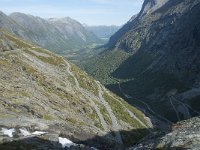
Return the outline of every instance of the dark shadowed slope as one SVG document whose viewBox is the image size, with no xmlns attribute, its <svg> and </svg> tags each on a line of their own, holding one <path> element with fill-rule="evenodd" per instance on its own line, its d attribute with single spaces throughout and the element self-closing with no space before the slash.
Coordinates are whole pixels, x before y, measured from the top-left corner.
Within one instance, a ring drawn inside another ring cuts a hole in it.
<svg viewBox="0 0 200 150">
<path fill-rule="evenodd" d="M 185 107 L 180 102 L 174 101 L 173 104 L 177 109 L 175 112 L 170 102 L 169 96 L 173 95 L 177 99 L 195 108 L 195 104 L 199 105 L 198 101 L 200 80 L 199 76 L 200 74 L 200 62 L 198 58 L 200 57 L 200 7 L 200 0 L 179 0 L 175 1 L 171 0 L 166 1 L 146 0 L 143 5 L 141 12 L 137 16 L 132 19 L 114 35 L 111 38 L 107 46 L 109 50 L 107 50 L 99 56 L 92 59 L 86 64 L 86 70 L 91 74 L 113 90 L 118 91 L 117 93 L 120 94 L 118 87 L 118 82 L 121 82 L 122 89 L 129 95 L 141 99 L 149 104 L 152 108 L 152 109 L 169 119 L 175 122 L 178 118 L 185 119 L 187 118 Z M 187 107 L 192 115 L 197 115 L 194 111 Z M 177 110 L 179 113 L 179 118 L 175 117 Z"/>
</svg>

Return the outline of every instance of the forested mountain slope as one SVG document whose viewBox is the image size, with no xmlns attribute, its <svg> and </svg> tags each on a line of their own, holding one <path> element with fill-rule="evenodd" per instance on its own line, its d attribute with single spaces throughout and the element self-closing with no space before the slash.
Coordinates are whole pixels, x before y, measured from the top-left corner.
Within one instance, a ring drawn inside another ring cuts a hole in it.
<svg viewBox="0 0 200 150">
<path fill-rule="evenodd" d="M 189 118 L 198 114 L 199 108 L 200 80 L 199 76 L 200 70 L 200 63 L 199 59 L 200 55 L 200 4 L 199 0 L 145 0 L 141 12 L 135 16 L 114 35 L 111 37 L 109 42 L 106 46 L 106 50 L 100 55 L 91 60 L 86 64 L 85 69 L 92 75 L 118 94 L 122 94 L 119 88 L 118 82 L 121 82 L 121 88 L 126 95 L 130 95 L 134 98 L 141 100 L 151 106 L 152 109 L 166 118 L 174 122 L 180 120 Z M 140 100 L 139 105 L 145 106 L 143 105 Z"/>
</svg>

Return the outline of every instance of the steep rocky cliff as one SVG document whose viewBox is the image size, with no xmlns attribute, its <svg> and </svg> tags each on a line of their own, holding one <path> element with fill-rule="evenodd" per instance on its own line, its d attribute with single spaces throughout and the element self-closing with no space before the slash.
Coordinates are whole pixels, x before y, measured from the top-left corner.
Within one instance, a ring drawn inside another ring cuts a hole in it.
<svg viewBox="0 0 200 150">
<path fill-rule="evenodd" d="M 123 27 L 114 35 L 111 37 L 110 41 L 107 45 L 107 50 L 99 56 L 89 61 L 86 65 L 86 70 L 113 90 L 120 94 L 122 93 L 118 86 L 118 82 L 121 82 L 121 88 L 123 92 L 135 98 L 142 100 L 151 106 L 151 108 L 163 116 L 174 122 L 178 120 L 190 118 L 189 116 L 197 115 L 199 110 L 199 89 L 200 81 L 199 77 L 200 73 L 200 62 L 198 58 L 200 57 L 200 14 L 200 0 L 164 0 L 160 1 L 152 0 L 145 0 L 141 12 L 135 16 Z M 104 64 L 104 68 L 100 67 Z M 96 62 L 94 66 L 94 61 Z"/>
<path fill-rule="evenodd" d="M 137 27 L 140 23 L 141 25 L 142 20 L 147 16 L 165 4 L 168 0 L 144 0 L 144 1 L 141 11 L 140 10 L 139 14 L 133 16 L 122 28 L 111 37 L 107 45 L 107 47 L 112 48 L 118 45 L 120 43 L 118 43 L 120 39 L 124 36 L 125 36 L 125 34 L 135 27 Z"/>
<path fill-rule="evenodd" d="M 197 67 L 199 63 L 197 59 L 199 55 L 199 49 L 200 37 L 199 32 L 200 28 L 199 15 L 199 0 L 193 1 L 188 0 L 180 1 L 173 1 L 167 0 L 156 2 L 158 1 L 150 1 L 146 0 L 141 11 L 135 19 L 130 23 L 133 25 L 130 30 L 125 32 L 123 36 L 118 39 L 116 44 L 115 42 L 115 47 L 120 48 L 126 51 L 133 53 L 139 52 L 150 53 L 154 55 L 159 57 L 154 62 L 156 61 L 155 68 L 161 70 L 180 76 L 185 77 L 189 80 L 193 78 L 195 80 L 198 74 L 194 77 L 192 76 L 195 72 L 198 73 L 199 68 Z M 111 39 L 116 37 L 114 35 Z M 191 74 L 187 73 L 190 72 Z M 153 66 L 150 67 L 153 68 Z"/>
</svg>

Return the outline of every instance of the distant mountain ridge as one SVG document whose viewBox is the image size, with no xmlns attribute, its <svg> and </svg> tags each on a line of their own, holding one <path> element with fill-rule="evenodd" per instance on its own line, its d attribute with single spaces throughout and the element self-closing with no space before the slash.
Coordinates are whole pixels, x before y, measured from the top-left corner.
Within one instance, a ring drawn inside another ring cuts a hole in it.
<svg viewBox="0 0 200 150">
<path fill-rule="evenodd" d="M 88 42 L 88 41 L 96 43 L 95 42 L 97 42 L 97 39 L 93 33 L 91 32 L 89 32 L 84 28 L 82 24 L 75 20 L 74 20 L 69 17 L 64 17 L 66 18 L 51 18 L 47 20 L 56 27 L 59 31 L 63 33 L 66 38 L 69 39 L 73 37 L 75 40 L 77 37 L 77 41 L 80 40 L 82 40 L 84 42 Z M 95 37 L 96 39 L 96 41 L 95 41 Z"/>
<path fill-rule="evenodd" d="M 0 27 L 4 28 L 22 38 L 26 40 L 37 44 L 58 53 L 63 53 L 63 52 L 75 49 L 79 49 L 88 45 L 90 45 L 94 43 L 101 43 L 100 39 L 97 38 L 93 33 L 88 31 L 78 22 L 68 17 L 69 18 L 51 19 L 45 19 L 38 17 L 21 13 L 12 13 L 11 15 L 7 16 L 1 12 L 1 19 L 0 17 L 1 22 Z"/>
</svg>

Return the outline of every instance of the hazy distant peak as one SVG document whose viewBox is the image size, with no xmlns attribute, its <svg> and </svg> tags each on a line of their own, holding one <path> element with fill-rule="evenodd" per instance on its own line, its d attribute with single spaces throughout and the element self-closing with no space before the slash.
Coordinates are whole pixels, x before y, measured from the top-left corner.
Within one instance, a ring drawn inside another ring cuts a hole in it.
<svg viewBox="0 0 200 150">
<path fill-rule="evenodd" d="M 81 24 L 85 27 L 87 27 L 90 26 L 85 23 Z"/>
<path fill-rule="evenodd" d="M 26 17 L 37 18 L 31 15 L 27 14 L 26 14 L 19 12 L 15 12 L 13 13 L 12 13 L 8 16 L 15 17 Z"/>
<path fill-rule="evenodd" d="M 108 25 L 90 26 L 86 25 L 85 28 L 90 31 L 94 33 L 97 37 L 101 38 L 106 39 L 110 38 L 120 27 L 115 25 L 107 26 Z"/>
<path fill-rule="evenodd" d="M 1 19 L 0 17 L 1 23 L 3 18 L 7 18 L 7 15 L 5 14 L 1 11 L 0 10 L 0 15 Z"/>
<path fill-rule="evenodd" d="M 65 17 L 63 18 L 49 18 L 48 21 L 53 22 L 57 22 L 67 24 L 73 24 L 71 23 L 81 24 L 79 22 L 69 17 Z"/>
<path fill-rule="evenodd" d="M 9 17 L 19 23 L 19 22 L 25 24 L 29 24 L 45 22 L 45 20 L 43 18 L 36 16 L 31 15 L 18 12 L 15 12 L 11 14 L 10 13 Z"/>
<path fill-rule="evenodd" d="M 60 20 L 69 21 L 75 21 L 75 20 L 69 17 L 62 17 L 64 18 L 60 18 Z"/>
<path fill-rule="evenodd" d="M 114 27 L 118 27 L 120 26 L 114 25 L 99 25 L 89 26 L 88 24 L 88 27 L 108 27 L 109 28 Z"/>
<path fill-rule="evenodd" d="M 3 15 L 1 14 L 6 15 L 1 11 L 0 11 L 0 15 Z"/>
</svg>

